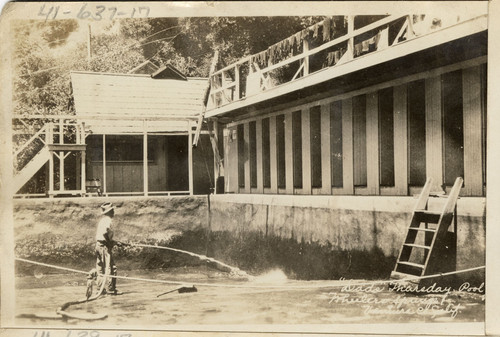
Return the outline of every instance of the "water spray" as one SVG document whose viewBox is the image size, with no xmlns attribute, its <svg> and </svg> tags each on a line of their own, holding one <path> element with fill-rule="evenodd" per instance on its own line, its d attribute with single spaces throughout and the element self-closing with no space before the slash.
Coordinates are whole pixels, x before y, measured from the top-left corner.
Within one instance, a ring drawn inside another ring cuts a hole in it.
<svg viewBox="0 0 500 337">
<path fill-rule="evenodd" d="M 151 248 L 167 250 L 173 251 L 189 255 L 198 258 L 198 259 L 216 264 L 222 267 L 232 275 L 245 278 L 248 280 L 252 280 L 255 278 L 244 271 L 236 267 L 231 266 L 222 262 L 206 256 L 205 255 L 197 254 L 192 252 L 170 247 L 153 245 L 143 244 L 133 243 L 135 244 L 127 244 L 127 245 L 140 247 L 147 248 Z"/>
</svg>

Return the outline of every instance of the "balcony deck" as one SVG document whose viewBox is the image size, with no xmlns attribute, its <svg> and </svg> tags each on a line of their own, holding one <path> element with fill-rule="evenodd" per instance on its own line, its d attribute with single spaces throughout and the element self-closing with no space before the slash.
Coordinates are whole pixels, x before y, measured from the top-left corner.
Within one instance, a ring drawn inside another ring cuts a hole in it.
<svg viewBox="0 0 500 337">
<path fill-rule="evenodd" d="M 262 54 L 273 50 L 284 40 L 260 53 L 249 56 L 233 64 L 214 72 L 210 77 L 211 89 L 205 117 L 225 117 L 236 111 L 302 90 L 366 69 L 390 62 L 476 34 L 487 31 L 487 15 L 475 13 L 465 18 L 439 21 L 421 20 L 421 16 L 409 15 L 389 16 L 354 30 L 354 17 L 350 17 L 346 20 L 347 26 L 344 34 L 324 43 L 314 45 L 304 38 L 303 44 L 280 60 L 271 59 Z M 304 31 L 317 33 L 318 27 L 312 26 Z M 325 20 L 317 24 L 320 30 L 326 27 Z"/>
</svg>

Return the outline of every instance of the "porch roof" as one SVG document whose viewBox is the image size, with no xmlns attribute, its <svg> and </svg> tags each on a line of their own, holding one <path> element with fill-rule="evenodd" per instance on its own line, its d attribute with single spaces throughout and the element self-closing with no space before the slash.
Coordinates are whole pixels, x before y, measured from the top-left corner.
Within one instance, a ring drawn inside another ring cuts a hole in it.
<svg viewBox="0 0 500 337">
<path fill-rule="evenodd" d="M 185 80 L 171 79 L 154 79 L 150 75 L 134 74 L 118 74 L 72 71 L 71 78 L 77 118 L 83 120 L 88 127 L 95 133 L 109 133 L 142 132 L 148 130 L 156 132 L 187 131 L 198 118 L 202 110 L 205 89 L 208 83 L 206 78 L 189 78 Z M 148 121 L 145 130 L 143 121 Z"/>
</svg>

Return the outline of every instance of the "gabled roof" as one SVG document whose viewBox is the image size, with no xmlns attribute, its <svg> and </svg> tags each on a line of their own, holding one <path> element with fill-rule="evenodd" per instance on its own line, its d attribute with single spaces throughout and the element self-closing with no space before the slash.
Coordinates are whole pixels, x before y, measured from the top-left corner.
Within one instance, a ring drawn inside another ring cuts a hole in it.
<svg viewBox="0 0 500 337">
<path fill-rule="evenodd" d="M 187 80 L 186 76 L 176 68 L 169 64 L 168 64 L 161 67 L 151 75 L 152 78 L 159 79 L 170 79 Z"/>
<path fill-rule="evenodd" d="M 181 122 L 185 131 L 188 121 L 193 121 L 197 119 L 202 110 L 204 94 L 207 83 L 207 78 L 163 79 L 153 79 L 150 75 L 83 72 L 73 71 L 71 75 L 76 114 L 80 117 L 89 117 L 85 124 L 91 126 L 101 126 L 104 119 L 134 121 L 155 120 L 149 124 L 159 125 L 160 120 L 166 125 L 174 125 L 171 121 Z"/>
</svg>

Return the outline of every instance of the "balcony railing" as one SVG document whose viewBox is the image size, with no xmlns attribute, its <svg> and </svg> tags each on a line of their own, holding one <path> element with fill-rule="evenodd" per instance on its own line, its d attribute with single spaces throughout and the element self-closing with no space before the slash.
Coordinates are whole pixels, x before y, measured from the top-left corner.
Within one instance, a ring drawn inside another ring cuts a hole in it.
<svg viewBox="0 0 500 337">
<path fill-rule="evenodd" d="M 211 87 L 207 110 L 212 110 L 257 94 L 278 86 L 293 82 L 299 79 L 327 68 L 331 68 L 386 49 L 413 39 L 433 32 L 469 19 L 452 15 L 444 18 L 437 18 L 432 16 L 405 14 L 379 17 L 363 26 L 357 22 L 355 28 L 355 16 L 328 18 L 294 35 L 271 46 L 262 52 L 248 56 L 235 63 L 214 72 L 210 78 Z"/>
</svg>

